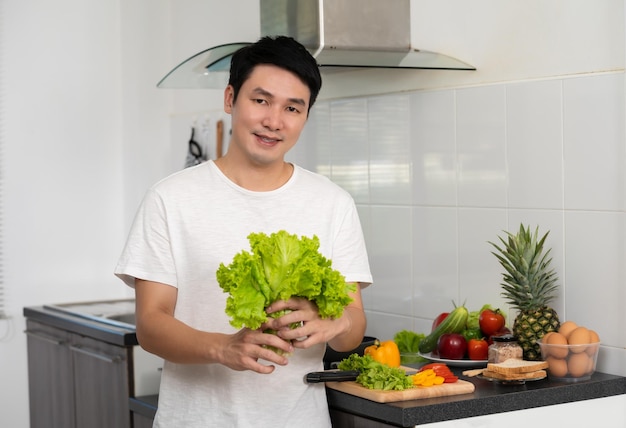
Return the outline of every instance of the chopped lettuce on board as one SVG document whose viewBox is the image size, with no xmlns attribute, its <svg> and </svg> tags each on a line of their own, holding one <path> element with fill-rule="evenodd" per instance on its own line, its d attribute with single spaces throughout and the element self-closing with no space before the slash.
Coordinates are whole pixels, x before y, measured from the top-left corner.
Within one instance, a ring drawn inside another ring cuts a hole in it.
<svg viewBox="0 0 626 428">
<path fill-rule="evenodd" d="M 412 379 L 407 375 L 403 369 L 386 365 L 376 361 L 369 355 L 360 356 L 354 353 L 340 362 L 338 368 L 343 371 L 360 371 L 356 382 L 370 389 L 387 390 L 405 390 L 413 387 Z"/>
<path fill-rule="evenodd" d="M 306 298 L 316 303 L 321 318 L 339 318 L 345 308 L 352 300 L 348 293 L 355 291 L 355 285 L 347 283 L 341 273 L 332 268 L 332 262 L 319 252 L 319 239 L 316 235 L 311 238 L 304 236 L 300 237 L 282 230 L 269 235 L 262 233 L 252 233 L 248 235 L 251 251 L 244 250 L 234 256 L 233 260 L 228 266 L 221 262 L 216 274 L 217 280 L 224 292 L 229 293 L 225 311 L 230 317 L 230 324 L 237 328 L 246 327 L 257 330 L 267 319 L 266 308 L 275 301 L 298 297 Z M 279 317 L 280 313 L 272 313 L 271 317 Z"/>
</svg>

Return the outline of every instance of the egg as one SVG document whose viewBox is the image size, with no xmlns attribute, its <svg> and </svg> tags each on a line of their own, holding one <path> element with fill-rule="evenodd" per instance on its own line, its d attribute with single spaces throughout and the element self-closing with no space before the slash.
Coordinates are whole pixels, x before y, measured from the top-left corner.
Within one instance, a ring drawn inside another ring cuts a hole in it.
<svg viewBox="0 0 626 428">
<path fill-rule="evenodd" d="M 556 346 L 550 347 L 549 351 L 551 356 L 562 359 L 568 356 L 568 351 L 567 344 L 567 339 L 560 333 L 553 332 L 547 339 L 547 343 L 551 345 L 564 345 L 562 346 Z"/>
<path fill-rule="evenodd" d="M 579 353 L 583 352 L 587 349 L 587 345 L 591 344 L 591 336 L 589 331 L 587 328 L 580 326 L 571 331 L 568 337 L 568 344 L 573 345 L 580 345 L 578 346 L 572 346 L 570 350 L 574 353 Z"/>
<path fill-rule="evenodd" d="M 587 373 L 591 373 L 595 371 L 595 361 L 593 356 L 589 356 L 588 361 L 588 366 Z"/>
<path fill-rule="evenodd" d="M 586 374 L 590 372 L 590 358 L 586 353 L 582 352 L 583 353 L 577 353 L 571 354 L 567 364 L 568 370 L 572 377 L 581 377 Z"/>
<path fill-rule="evenodd" d="M 590 345 L 587 347 L 586 351 L 588 355 L 593 356 L 596 352 L 599 346 L 600 339 L 598 334 L 594 331 L 593 330 L 589 330 L 590 334 Z"/>
<path fill-rule="evenodd" d="M 571 321 L 566 321 L 560 325 L 558 332 L 567 338 L 568 338 L 570 333 L 579 326 L 575 322 Z"/>
<path fill-rule="evenodd" d="M 554 332 L 552 331 L 545 334 L 540 339 L 542 343 L 549 343 L 548 340 L 549 336 L 553 334 Z"/>
<path fill-rule="evenodd" d="M 568 370 L 568 365 L 566 360 L 557 358 L 551 356 L 546 359 L 549 365 L 548 370 L 550 375 L 556 377 L 566 377 Z"/>
</svg>

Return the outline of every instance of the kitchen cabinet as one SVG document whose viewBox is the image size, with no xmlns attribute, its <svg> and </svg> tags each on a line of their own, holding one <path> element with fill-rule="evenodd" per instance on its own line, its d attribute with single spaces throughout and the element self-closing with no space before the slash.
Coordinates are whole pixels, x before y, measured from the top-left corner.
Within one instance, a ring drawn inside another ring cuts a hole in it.
<svg viewBox="0 0 626 428">
<path fill-rule="evenodd" d="M 29 391 L 31 428 L 75 428 L 88 427 L 92 428 L 131 427 L 131 418 L 128 401 L 132 388 L 129 372 L 129 363 L 132 359 L 132 348 L 112 344 L 27 319 L 27 331 Z"/>
<path fill-rule="evenodd" d="M 152 428 L 153 426 L 154 419 L 141 415 L 142 414 L 133 413 L 133 428 Z"/>
</svg>

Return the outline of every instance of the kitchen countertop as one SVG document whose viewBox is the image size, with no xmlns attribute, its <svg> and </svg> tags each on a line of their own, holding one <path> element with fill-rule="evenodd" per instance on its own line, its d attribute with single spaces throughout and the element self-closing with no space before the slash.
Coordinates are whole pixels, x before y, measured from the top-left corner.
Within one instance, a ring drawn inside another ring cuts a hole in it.
<svg viewBox="0 0 626 428">
<path fill-rule="evenodd" d="M 522 385 L 506 385 L 493 383 L 484 379 L 461 377 L 475 384 L 476 389 L 473 393 L 467 394 L 390 403 L 379 403 L 327 388 L 327 397 L 331 408 L 370 419 L 401 427 L 410 427 L 418 425 L 533 408 L 612 396 L 626 393 L 626 377 L 617 376 L 596 372 L 589 380 L 574 382 L 553 381 L 548 379 L 530 382 Z M 148 417 L 153 418 L 157 408 L 158 396 L 153 396 L 131 398 L 131 410 Z"/>
<path fill-rule="evenodd" d="M 589 380 L 574 382 L 555 381 L 548 379 L 530 382 L 522 385 L 504 385 L 477 378 L 460 377 L 475 384 L 475 392 L 467 394 L 390 403 L 379 403 L 327 388 L 328 403 L 333 409 L 396 426 L 405 427 L 512 411 L 626 394 L 626 377 L 595 372 Z M 44 306 L 24 308 L 24 317 L 120 346 L 134 346 L 138 344 L 134 328 L 126 328 L 110 325 L 48 309 Z M 130 410 L 153 419 L 157 407 L 158 395 L 130 397 Z M 452 369 L 459 374 L 463 369 Z"/>
<path fill-rule="evenodd" d="M 532 408 L 605 397 L 622 394 L 626 394 L 626 378 L 597 372 L 592 375 L 591 380 L 575 382 L 554 381 L 549 379 L 530 382 L 520 385 L 507 385 L 495 383 L 483 379 L 461 376 L 462 379 L 472 382 L 476 386 L 474 393 L 459 395 L 382 404 L 363 399 L 335 390 L 327 389 L 328 400 L 331 407 L 335 409 L 398 426 L 407 427 L 417 425 Z M 460 370 L 452 370 L 459 374 Z"/>
</svg>

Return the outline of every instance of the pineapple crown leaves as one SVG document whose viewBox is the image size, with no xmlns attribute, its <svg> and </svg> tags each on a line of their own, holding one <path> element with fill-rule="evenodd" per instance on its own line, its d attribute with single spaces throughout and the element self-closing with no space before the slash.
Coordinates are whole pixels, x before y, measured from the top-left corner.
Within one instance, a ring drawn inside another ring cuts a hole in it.
<svg viewBox="0 0 626 428">
<path fill-rule="evenodd" d="M 492 242 L 488 242 L 498 251 L 493 253 L 506 271 L 503 275 L 503 281 L 502 286 L 504 290 L 501 294 L 512 306 L 520 310 L 538 309 L 545 306 L 555 297 L 554 292 L 558 287 L 557 282 L 558 278 L 556 272 L 550 266 L 552 260 L 550 256 L 551 248 L 543 254 L 544 244 L 549 232 L 538 240 L 538 226 L 532 234 L 529 227 L 525 229 L 522 223 L 518 233 L 514 234 L 505 231 L 507 238 L 498 237 L 503 247 Z"/>
</svg>

